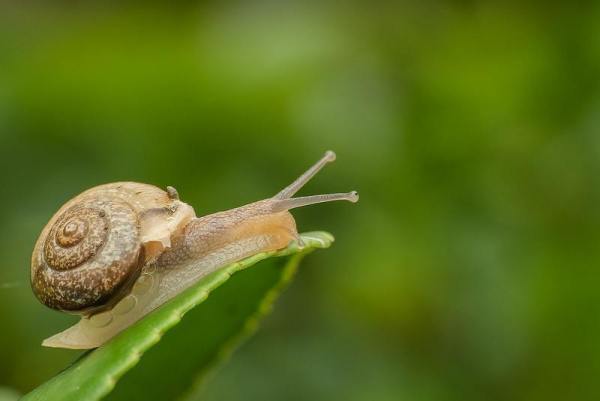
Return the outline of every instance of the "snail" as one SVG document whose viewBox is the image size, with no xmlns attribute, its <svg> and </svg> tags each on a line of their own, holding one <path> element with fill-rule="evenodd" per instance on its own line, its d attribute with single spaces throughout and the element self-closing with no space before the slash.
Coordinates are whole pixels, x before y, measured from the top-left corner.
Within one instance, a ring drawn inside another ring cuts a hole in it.
<svg viewBox="0 0 600 401">
<path fill-rule="evenodd" d="M 356 192 L 293 197 L 324 165 L 335 160 L 335 153 L 329 150 L 323 157 L 290 185 L 272 197 L 237 208 L 197 218 L 193 208 L 180 200 L 177 192 L 172 186 L 164 190 L 152 185 L 130 182 L 120 182 L 102 185 L 87 190 L 64 204 L 42 230 L 33 250 L 31 268 L 31 286 L 36 297 L 45 305 L 53 309 L 82 316 L 77 324 L 45 340 L 42 345 L 52 347 L 86 349 L 98 347 L 126 328 L 209 274 L 230 264 L 259 253 L 286 248 L 293 240 L 302 246 L 290 209 L 317 203 L 341 200 L 359 201 Z"/>
</svg>

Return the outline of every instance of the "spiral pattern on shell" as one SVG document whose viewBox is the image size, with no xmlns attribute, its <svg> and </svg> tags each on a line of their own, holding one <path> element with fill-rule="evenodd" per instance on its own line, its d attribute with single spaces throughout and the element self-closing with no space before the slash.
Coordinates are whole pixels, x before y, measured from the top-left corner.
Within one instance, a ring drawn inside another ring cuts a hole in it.
<svg viewBox="0 0 600 401">
<path fill-rule="evenodd" d="M 140 239 L 138 216 L 133 207 L 123 199 L 106 195 L 79 199 L 59 212 L 45 237 L 41 239 L 41 247 L 33 262 L 35 266 L 32 277 L 32 286 L 37 297 L 49 307 L 60 310 L 80 312 L 101 307 L 116 297 L 127 284 L 133 282 L 140 272 L 143 255 Z"/>
</svg>

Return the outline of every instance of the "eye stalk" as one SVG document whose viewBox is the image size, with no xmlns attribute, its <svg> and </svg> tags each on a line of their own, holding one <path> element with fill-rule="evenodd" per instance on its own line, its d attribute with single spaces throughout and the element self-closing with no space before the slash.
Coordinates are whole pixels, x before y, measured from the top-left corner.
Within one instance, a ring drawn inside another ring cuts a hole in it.
<svg viewBox="0 0 600 401">
<path fill-rule="evenodd" d="M 291 198 L 296 193 L 307 183 L 328 163 L 335 161 L 337 155 L 332 151 L 327 151 L 324 156 L 299 177 L 291 184 L 285 188 L 272 198 L 272 212 L 279 212 L 313 204 L 342 200 L 350 201 L 355 204 L 359 199 L 358 192 L 354 191 L 347 193 L 322 194 L 302 197 Z"/>
</svg>

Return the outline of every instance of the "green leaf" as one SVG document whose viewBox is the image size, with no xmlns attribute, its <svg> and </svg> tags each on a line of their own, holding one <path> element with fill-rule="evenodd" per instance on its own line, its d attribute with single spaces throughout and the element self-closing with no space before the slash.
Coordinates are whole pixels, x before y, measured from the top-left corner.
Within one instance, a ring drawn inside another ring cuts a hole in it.
<svg viewBox="0 0 600 401">
<path fill-rule="evenodd" d="M 209 371 L 232 352 L 237 344 L 256 329 L 259 319 L 269 311 L 278 294 L 291 279 L 302 257 L 316 248 L 327 248 L 334 238 L 326 232 L 315 232 L 301 235 L 305 245 L 301 250 L 295 243 L 281 251 L 258 254 L 226 267 L 208 276 L 101 347 L 86 353 L 71 366 L 25 396 L 22 400 L 98 400 L 110 394 L 109 399 L 122 400 L 175 399 L 182 396 L 199 386 Z M 256 264 L 252 269 L 244 269 Z M 232 277 L 234 272 L 242 271 Z M 141 357 L 143 362 L 137 365 Z"/>
</svg>

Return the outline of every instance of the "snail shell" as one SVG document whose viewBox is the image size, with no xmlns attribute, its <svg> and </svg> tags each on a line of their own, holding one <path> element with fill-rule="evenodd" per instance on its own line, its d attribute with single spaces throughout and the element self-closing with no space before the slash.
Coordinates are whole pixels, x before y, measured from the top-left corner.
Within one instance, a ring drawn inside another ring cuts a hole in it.
<svg viewBox="0 0 600 401">
<path fill-rule="evenodd" d="M 52 308 L 69 312 L 87 315 L 109 308 L 129 292 L 145 264 L 157 258 L 165 249 L 170 247 L 171 241 L 195 216 L 193 208 L 178 200 L 176 191 L 170 187 L 167 192 L 151 185 L 128 182 L 121 182 L 95 187 L 84 192 L 65 204 L 46 225 L 36 243 L 32 257 L 31 280 L 33 291 L 42 303 Z"/>
</svg>

